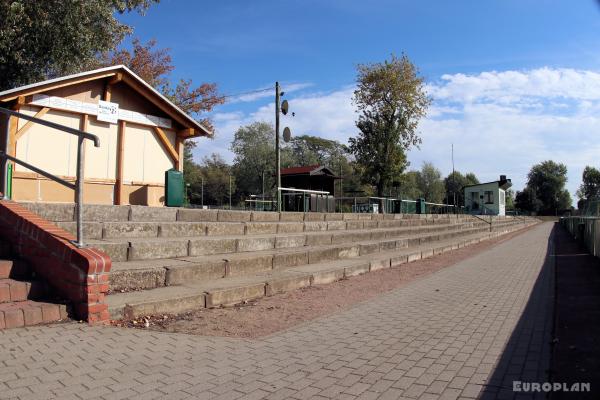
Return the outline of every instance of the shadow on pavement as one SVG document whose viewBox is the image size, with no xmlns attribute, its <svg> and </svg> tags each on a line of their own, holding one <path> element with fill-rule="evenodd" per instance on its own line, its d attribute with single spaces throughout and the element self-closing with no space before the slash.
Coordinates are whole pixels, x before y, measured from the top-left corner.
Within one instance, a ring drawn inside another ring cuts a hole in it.
<svg viewBox="0 0 600 400">
<path fill-rule="evenodd" d="M 555 331 L 556 343 L 553 350 L 551 379 L 555 382 L 565 382 L 569 387 L 574 383 L 589 382 L 592 391 L 576 393 L 556 392 L 551 395 L 551 399 L 600 399 L 600 259 L 589 255 L 582 244 L 573 239 L 565 229 L 557 224 L 555 237 L 556 267 L 556 288 Z"/>
<path fill-rule="evenodd" d="M 538 392 L 534 393 L 518 392 L 513 390 L 513 381 L 542 383 L 548 381 L 548 373 L 550 361 L 553 319 L 554 285 L 554 275 L 553 238 L 558 227 L 555 225 L 549 237 L 545 260 L 523 312 L 495 368 L 480 394 L 479 398 L 484 400 L 522 398 L 545 398 L 547 394 Z"/>
<path fill-rule="evenodd" d="M 543 399 L 596 399 L 600 397 L 600 259 L 593 257 L 559 225 L 555 224 L 549 239 L 545 261 L 523 313 L 506 346 L 495 369 L 480 395 L 479 399 Z M 577 383 L 590 383 L 590 391 L 568 391 L 564 389 L 575 389 Z M 560 390 L 547 392 L 541 385 L 546 382 L 560 385 Z M 513 391 L 515 381 L 521 382 L 522 391 Z M 539 384 L 539 390 L 535 390 L 532 384 Z"/>
</svg>

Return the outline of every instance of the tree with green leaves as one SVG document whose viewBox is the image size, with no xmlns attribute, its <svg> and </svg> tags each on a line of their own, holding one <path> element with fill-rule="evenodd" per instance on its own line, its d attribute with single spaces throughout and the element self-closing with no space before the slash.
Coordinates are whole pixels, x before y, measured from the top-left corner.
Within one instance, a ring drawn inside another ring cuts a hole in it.
<svg viewBox="0 0 600 400">
<path fill-rule="evenodd" d="M 508 210 L 514 210 L 515 208 L 515 192 L 511 189 L 507 189 L 505 193 L 505 209 Z"/>
<path fill-rule="evenodd" d="M 436 203 L 440 203 L 443 201 L 445 193 L 444 185 L 441 172 L 430 162 L 424 162 L 420 171 L 419 172 L 417 181 L 419 189 L 423 198 L 428 202 Z"/>
<path fill-rule="evenodd" d="M 233 162 L 233 172 L 238 183 L 238 195 L 241 197 L 246 197 L 251 194 L 261 194 L 263 186 L 266 193 L 270 195 L 275 184 L 274 173 L 275 175 L 275 133 L 272 125 L 264 122 L 257 122 L 241 127 L 235 132 L 230 148 L 235 155 Z"/>
<path fill-rule="evenodd" d="M 54 77 L 77 72 L 95 63 L 96 54 L 114 49 L 131 30 L 129 26 L 121 23 L 114 14 L 135 11 L 142 13 L 153 3 L 159 0 L 46 0 L 42 1 L 26 0 L 0 0 L 0 77 L 0 91 Z"/>
<path fill-rule="evenodd" d="M 600 194 L 600 170 L 590 166 L 585 166 L 582 176 L 582 182 L 579 188 L 576 193 L 578 198 L 583 201 L 586 201 L 592 198 L 597 198 Z"/>
<path fill-rule="evenodd" d="M 399 186 L 399 192 L 402 199 L 414 200 L 423 196 L 419 184 L 419 175 L 420 175 L 418 171 L 408 171 L 399 176 L 398 180 Z"/>
<path fill-rule="evenodd" d="M 400 58 L 392 55 L 391 59 L 381 63 L 358 65 L 357 84 L 353 100 L 359 114 L 357 125 L 359 132 L 358 137 L 349 139 L 351 153 L 355 155 L 357 162 L 364 168 L 363 180 L 375 186 L 378 196 L 383 196 L 386 187 L 390 185 L 395 177 L 401 174 L 407 166 L 406 151 L 413 146 L 417 146 L 422 142 L 416 130 L 420 119 L 424 117 L 431 100 L 426 94 L 424 80 L 419 74 L 415 66 L 404 53 Z"/>
<path fill-rule="evenodd" d="M 522 192 L 517 193 L 516 199 L 517 207 L 524 210 L 531 211 L 544 215 L 554 215 L 562 210 L 570 209 L 572 201 L 569 193 L 565 187 L 567 180 L 567 168 L 565 164 L 555 162 L 551 160 L 547 160 L 533 166 L 528 174 L 528 179 L 526 187 Z"/>
<path fill-rule="evenodd" d="M 446 193 L 446 204 L 453 204 L 454 199 L 456 199 L 456 205 L 464 205 L 464 187 L 480 183 L 478 179 L 474 173 L 468 173 L 464 175 L 457 171 L 452 172 L 444 180 L 445 191 Z"/>
<path fill-rule="evenodd" d="M 231 166 L 219 155 L 214 153 L 209 156 L 205 156 L 199 166 L 199 171 L 204 182 L 204 205 L 211 205 L 222 206 L 229 203 L 230 187 L 230 178 L 231 176 L 232 190 L 235 193 L 235 180 L 232 175 Z M 202 188 L 201 186 L 202 180 L 191 185 L 190 190 L 192 202 L 198 204 L 201 202 Z"/>
<path fill-rule="evenodd" d="M 290 163 L 297 166 L 304 165 L 322 165 L 334 168 L 333 164 L 338 163 L 341 157 L 346 157 L 348 153 L 347 147 L 336 141 L 309 135 L 301 135 L 293 138 L 286 147 L 289 151 L 291 158 Z"/>
<path fill-rule="evenodd" d="M 536 191 L 530 187 L 526 186 L 522 191 L 517 191 L 515 197 L 515 209 L 522 211 L 532 212 L 537 214 L 542 209 L 543 205 L 540 199 L 538 199 Z"/>
</svg>

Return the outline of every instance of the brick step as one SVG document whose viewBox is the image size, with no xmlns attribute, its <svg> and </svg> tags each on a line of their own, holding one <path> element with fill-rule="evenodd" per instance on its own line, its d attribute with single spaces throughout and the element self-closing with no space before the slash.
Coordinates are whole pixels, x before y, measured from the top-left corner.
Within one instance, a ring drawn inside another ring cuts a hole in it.
<svg viewBox="0 0 600 400">
<path fill-rule="evenodd" d="M 489 229 L 489 224 L 476 219 L 465 223 L 403 228 L 385 228 L 338 231 L 321 231 L 294 233 L 247 236 L 243 235 L 228 235 L 212 237 L 145 238 L 128 238 L 104 240 L 86 240 L 93 246 L 107 253 L 114 262 L 150 259 L 172 258 L 216 254 L 226 254 L 247 251 L 254 251 L 286 247 L 298 247 L 315 243 L 340 243 L 384 237 L 407 235 L 414 235 L 420 232 L 426 232 L 450 230 L 460 230 L 465 228 L 478 227 Z M 521 221 L 510 220 L 497 223 L 498 227 L 506 224 L 521 223 Z"/>
<path fill-rule="evenodd" d="M 0 330 L 4 329 L 44 324 L 61 321 L 68 318 L 66 305 L 62 304 L 35 301 L 30 300 L 5 303 L 0 303 Z"/>
<path fill-rule="evenodd" d="M 48 288 L 44 282 L 36 280 L 29 281 L 25 280 L 5 279 L 0 279 L 0 303 L 4 303 L 37 299 L 41 299 L 48 294 Z"/>
<path fill-rule="evenodd" d="M 527 223 L 505 227 L 495 232 L 485 232 L 447 239 L 433 243 L 429 243 L 408 248 L 363 255 L 349 259 L 345 259 L 300 265 L 282 270 L 272 270 L 257 272 L 250 276 L 208 280 L 200 283 L 189 282 L 180 286 L 169 286 L 147 290 L 124 293 L 117 293 L 106 296 L 112 319 L 128 318 L 136 318 L 141 316 L 166 313 L 179 313 L 205 307 L 209 308 L 235 304 L 273 294 L 318 284 L 325 284 L 380 269 L 395 267 L 500 236 L 506 233 L 525 228 L 536 223 L 532 221 Z"/>
<path fill-rule="evenodd" d="M 28 265 L 22 261 L 16 261 L 8 259 L 0 259 L 0 279 L 15 278 L 23 278 L 29 276 L 30 272 Z"/>
<path fill-rule="evenodd" d="M 399 249 L 417 246 L 424 243 L 436 241 L 482 232 L 487 232 L 488 228 L 477 227 L 455 231 L 434 232 L 420 235 L 376 237 L 373 241 L 366 231 L 366 236 L 355 236 L 355 240 L 344 243 L 320 244 L 316 242 L 308 246 L 300 246 L 293 248 L 270 249 L 261 251 L 166 259 L 119 262 L 113 263 L 110 279 L 110 286 L 112 291 L 148 289 L 162 286 L 183 284 L 187 282 L 246 275 L 266 270 L 288 268 L 303 264 L 334 260 L 340 258 L 349 258 L 394 249 Z M 320 243 L 332 243 L 323 241 Z"/>
<path fill-rule="evenodd" d="M 412 227 L 427 225 L 445 225 L 471 221 L 475 220 L 470 216 L 461 216 L 454 218 L 402 219 L 363 220 L 309 221 L 287 222 L 278 221 L 270 222 L 187 222 L 183 221 L 171 222 L 92 222 L 84 221 L 83 228 L 84 236 L 90 239 L 141 238 L 195 236 L 244 235 L 250 235 L 292 233 L 318 231 L 332 231 L 379 228 Z M 76 222 L 54 222 L 59 227 L 75 235 L 76 229 Z"/>
</svg>

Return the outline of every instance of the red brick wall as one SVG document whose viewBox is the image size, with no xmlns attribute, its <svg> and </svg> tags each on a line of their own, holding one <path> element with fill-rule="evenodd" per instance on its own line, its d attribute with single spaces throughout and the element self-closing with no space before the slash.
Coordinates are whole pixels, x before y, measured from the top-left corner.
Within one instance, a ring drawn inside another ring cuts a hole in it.
<svg viewBox="0 0 600 400">
<path fill-rule="evenodd" d="M 21 258 L 27 260 L 37 274 L 45 279 L 55 290 L 61 296 L 72 303 L 75 316 L 80 319 L 87 320 L 90 324 L 105 323 L 109 321 L 108 307 L 104 300 L 108 290 L 109 274 L 111 267 L 111 260 L 107 255 L 94 248 L 78 248 L 69 241 L 76 240 L 72 235 L 12 201 L 0 201 L 0 237 L 11 244 L 14 253 Z"/>
</svg>

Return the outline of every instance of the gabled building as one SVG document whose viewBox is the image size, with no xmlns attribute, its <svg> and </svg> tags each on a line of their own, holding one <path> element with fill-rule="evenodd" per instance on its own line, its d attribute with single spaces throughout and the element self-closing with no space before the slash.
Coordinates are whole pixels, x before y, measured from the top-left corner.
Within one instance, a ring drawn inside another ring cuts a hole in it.
<svg viewBox="0 0 600 400">
<path fill-rule="evenodd" d="M 506 192 L 512 185 L 511 180 L 507 179 L 505 175 L 501 175 L 499 180 L 495 181 L 465 186 L 464 188 L 465 208 L 468 213 L 472 214 L 505 215 L 506 196 Z"/>
<path fill-rule="evenodd" d="M 334 194 L 335 183 L 340 177 L 336 176 L 331 169 L 325 166 L 317 165 L 313 165 L 309 166 L 304 166 L 285 168 L 281 168 L 281 178 L 283 187 L 308 190 L 325 191 L 332 195 Z"/>
<path fill-rule="evenodd" d="M 0 107 L 8 108 L 32 116 L 92 133 L 100 138 L 100 147 L 96 148 L 90 141 L 86 141 L 84 173 L 85 179 L 84 202 L 100 204 L 135 204 L 156 206 L 164 203 L 164 189 L 165 171 L 172 169 L 183 170 L 184 141 L 198 136 L 212 136 L 212 132 L 184 112 L 125 66 L 119 65 L 49 80 L 0 92 Z M 15 117 L 10 117 L 8 154 L 69 181 L 75 181 L 76 170 L 77 138 L 69 134 Z M 16 164 L 12 172 L 12 200 L 55 202 L 74 202 L 74 194 L 72 190 Z M 5 118 L 0 129 L 0 146 L 4 146 Z"/>
<path fill-rule="evenodd" d="M 282 190 L 283 200 L 283 209 L 287 211 L 302 211 L 335 212 L 334 192 L 336 179 L 342 179 L 335 175 L 331 169 L 327 167 L 318 165 L 312 165 L 310 166 L 304 166 L 285 168 L 281 169 L 281 179 L 283 188 L 311 191 L 327 192 L 328 194 L 305 193 L 287 190 Z"/>
</svg>

